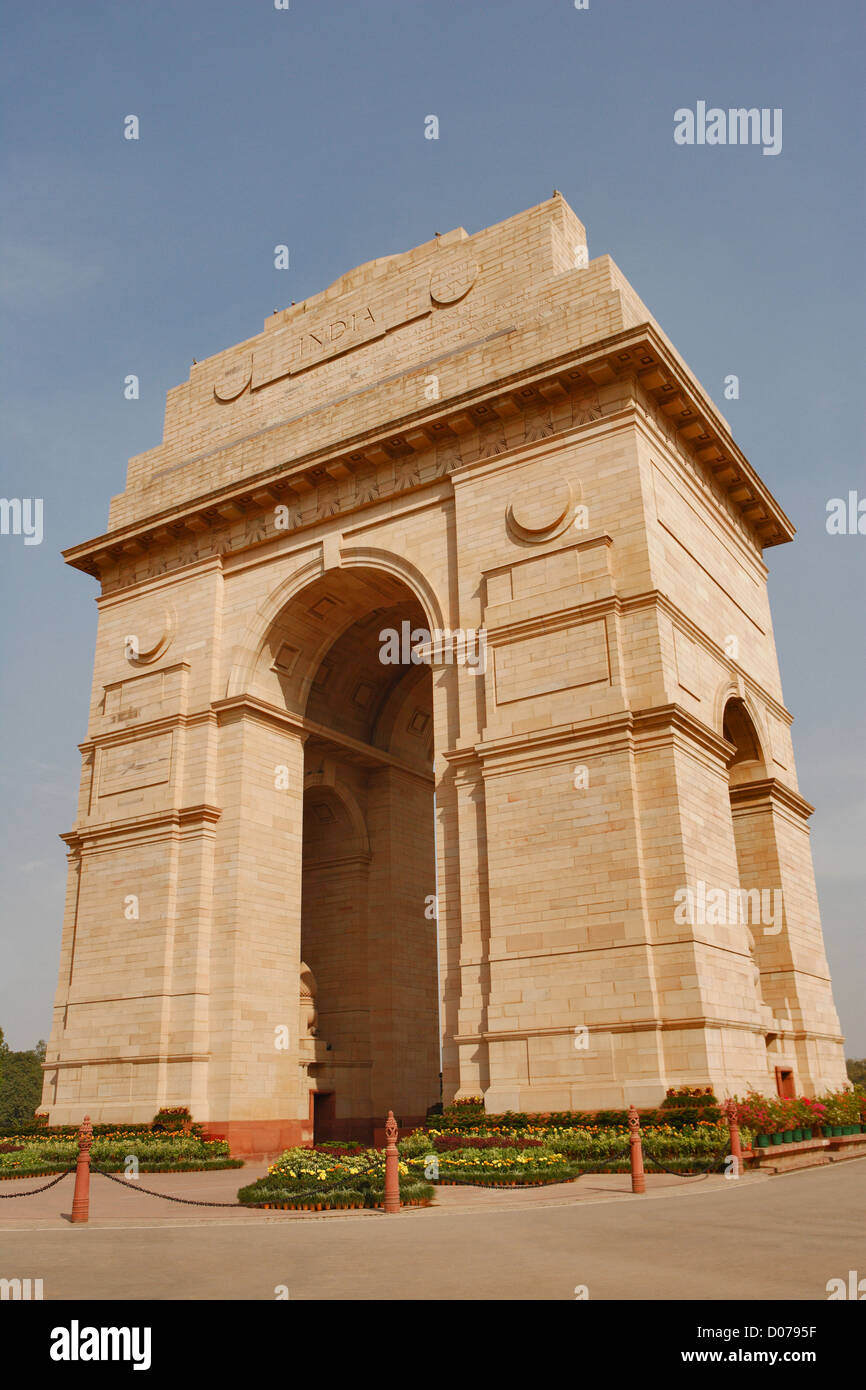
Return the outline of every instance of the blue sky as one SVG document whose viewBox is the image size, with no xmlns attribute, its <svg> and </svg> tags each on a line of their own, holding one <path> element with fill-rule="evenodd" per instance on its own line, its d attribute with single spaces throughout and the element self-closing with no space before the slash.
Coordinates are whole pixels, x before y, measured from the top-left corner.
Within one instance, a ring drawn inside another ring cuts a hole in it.
<svg viewBox="0 0 866 1390">
<path fill-rule="evenodd" d="M 3 928 L 0 1025 L 17 1048 L 47 1035 L 56 980 L 66 852 L 57 835 L 73 824 L 96 629 L 95 582 L 63 565 L 59 550 L 105 530 L 109 496 L 123 489 L 127 457 L 160 442 L 166 390 L 187 377 L 189 364 L 260 331 L 265 315 L 326 286 L 345 270 L 461 225 L 473 233 L 561 190 L 588 229 L 590 256 L 610 252 L 730 422 L 736 439 L 798 527 L 796 542 L 767 552 L 776 633 L 803 794 L 818 807 L 811 828 L 826 940 L 849 1055 L 866 1055 L 864 1008 L 863 584 L 866 537 L 826 534 L 826 501 L 854 489 L 864 496 L 862 396 L 864 17 L 856 0 L 727 0 L 594 0 L 581 12 L 568 0 L 293 1 L 285 12 L 268 0 L 148 0 L 147 5 L 49 2 L 11 8 L 5 19 L 0 246 L 2 496 L 44 498 L 44 543 L 0 536 Z M 783 109 L 783 152 L 766 158 L 757 147 L 676 146 L 673 111 L 697 104 Z M 273 247 L 290 245 L 291 270 L 274 270 Z M 122 139 L 127 114 L 140 116 L 140 141 Z M 123 378 L 140 376 L 141 399 L 124 400 Z M 724 400 L 724 377 L 739 375 L 740 400 Z M 426 115 L 439 116 L 439 141 L 424 140 Z"/>
</svg>

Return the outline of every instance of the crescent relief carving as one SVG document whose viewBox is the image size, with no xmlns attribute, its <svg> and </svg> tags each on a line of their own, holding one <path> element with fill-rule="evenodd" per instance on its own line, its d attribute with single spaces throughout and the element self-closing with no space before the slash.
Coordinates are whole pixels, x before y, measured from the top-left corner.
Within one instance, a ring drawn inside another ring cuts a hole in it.
<svg viewBox="0 0 866 1390">
<path fill-rule="evenodd" d="M 539 492 L 526 491 L 509 503 L 506 509 L 506 527 L 513 538 L 529 543 L 539 543 L 548 541 L 563 533 L 573 522 L 576 512 L 576 502 L 575 491 L 580 492 L 569 481 L 561 480 L 551 487 Z"/>
<path fill-rule="evenodd" d="M 430 297 L 438 305 L 448 305 L 458 302 L 471 290 L 478 276 L 478 266 L 476 262 L 461 258 L 450 258 L 442 265 L 437 267 L 432 271 L 430 279 Z"/>
<path fill-rule="evenodd" d="M 151 664 L 164 654 L 174 639 L 177 623 L 176 613 L 173 607 L 167 607 L 164 612 L 161 622 L 148 618 L 140 623 L 133 617 L 132 626 L 138 630 L 125 636 L 124 642 L 126 659 L 132 666 L 141 666 Z M 158 635 L 154 636 L 155 627 Z"/>
<path fill-rule="evenodd" d="M 221 376 L 214 384 L 213 390 L 215 397 L 218 401 L 228 403 L 238 398 L 249 385 L 252 374 L 252 353 L 246 353 L 232 361 L 224 370 Z"/>
</svg>

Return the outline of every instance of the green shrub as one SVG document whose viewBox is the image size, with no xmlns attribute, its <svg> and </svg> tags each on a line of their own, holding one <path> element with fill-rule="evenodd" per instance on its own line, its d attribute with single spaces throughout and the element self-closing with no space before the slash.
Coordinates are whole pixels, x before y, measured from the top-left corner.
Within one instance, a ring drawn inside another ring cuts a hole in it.
<svg viewBox="0 0 866 1390">
<path fill-rule="evenodd" d="M 192 1118 L 187 1107 L 161 1108 L 154 1117 L 151 1128 L 155 1132 L 172 1132 L 189 1131 L 192 1125 Z"/>
<path fill-rule="evenodd" d="M 595 1120 L 595 1124 L 601 1127 L 622 1127 L 627 1128 L 628 1122 L 628 1110 L 604 1110 L 596 1113 Z"/>
<path fill-rule="evenodd" d="M 662 1109 L 668 1110 L 683 1107 L 689 1108 L 694 1107 L 717 1106 L 718 1102 L 710 1086 L 703 1088 L 692 1088 L 684 1087 L 677 1090 L 669 1089 L 662 1102 Z"/>
<path fill-rule="evenodd" d="M 319 1207 L 323 1209 L 340 1209 L 362 1207 L 369 1209 L 381 1206 L 384 1200 L 383 1189 L 343 1188 L 301 1193 L 290 1189 L 272 1188 L 263 1191 L 254 1184 L 239 1191 L 238 1200 L 248 1205 L 287 1207 L 301 1210 Z M 420 1182 L 411 1182 L 400 1185 L 400 1202 L 407 1205 L 430 1202 L 435 1196 L 434 1188 L 428 1183 Z"/>
<path fill-rule="evenodd" d="M 427 1155 L 435 1152 L 434 1142 L 427 1130 L 420 1129 L 398 1141 L 398 1152 L 402 1158 L 406 1159 L 423 1155 Z"/>
</svg>

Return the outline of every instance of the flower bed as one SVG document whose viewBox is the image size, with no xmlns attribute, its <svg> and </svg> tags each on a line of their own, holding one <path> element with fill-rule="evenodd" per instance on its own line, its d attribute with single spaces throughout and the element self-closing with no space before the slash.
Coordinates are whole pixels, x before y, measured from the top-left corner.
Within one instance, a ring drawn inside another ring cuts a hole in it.
<svg viewBox="0 0 866 1390">
<path fill-rule="evenodd" d="M 429 1117 L 426 1128 L 440 1152 L 475 1146 L 496 1135 L 501 1145 L 523 1142 L 558 1142 L 562 1134 L 582 1135 L 627 1132 L 628 1118 L 627 1110 L 530 1114 L 519 1112 L 486 1115 L 481 1098 L 474 1097 L 454 1102 Z M 740 1127 L 746 1144 L 753 1135 L 757 1143 L 790 1141 L 820 1135 L 866 1132 L 866 1089 L 858 1085 L 813 1098 L 802 1097 L 788 1100 L 751 1093 L 742 1102 L 737 1099 Z M 718 1101 L 710 1087 L 669 1088 L 658 1109 L 643 1109 L 637 1113 L 643 1135 L 683 1133 L 687 1151 L 692 1151 L 694 1136 L 703 1129 L 715 1146 L 719 1131 L 727 1128 Z"/>
<path fill-rule="evenodd" d="M 486 1186 L 518 1186 L 572 1181 L 585 1172 L 628 1172 L 630 1168 L 629 1140 L 626 1128 L 593 1126 L 548 1129 L 531 1138 L 522 1133 L 516 1137 L 493 1129 L 475 1135 L 442 1135 L 435 1129 L 419 1130 L 399 1142 L 399 1151 L 410 1170 L 441 1184 L 461 1183 Z M 725 1124 L 699 1123 L 691 1126 L 659 1125 L 642 1133 L 649 1170 L 654 1159 L 656 1167 L 690 1174 L 720 1170 L 729 1148 L 729 1131 Z"/>
<path fill-rule="evenodd" d="M 237 1199 L 243 1203 L 268 1209 L 304 1209 L 321 1210 L 358 1207 L 374 1208 L 384 1205 L 385 1155 L 383 1150 L 369 1149 L 347 1154 L 335 1154 L 333 1150 L 293 1148 L 284 1152 L 263 1178 L 239 1190 Z M 429 1204 L 434 1195 L 432 1186 L 410 1171 L 405 1161 L 398 1163 L 401 1205 Z"/>
<path fill-rule="evenodd" d="M 505 1148 L 489 1147 L 448 1152 L 437 1154 L 434 1180 L 440 1183 L 463 1183 L 473 1185 L 535 1185 L 573 1180 L 582 1170 L 581 1165 L 560 1152 L 552 1152 L 545 1149 L 518 1150 Z M 410 1172 L 431 1175 L 430 1155 L 417 1155 L 406 1160 Z"/>
<path fill-rule="evenodd" d="M 108 1134 L 95 1137 L 90 1151 L 92 1168 L 112 1172 L 124 1171 L 131 1156 L 137 1159 L 139 1173 L 223 1169 L 243 1166 L 243 1160 L 231 1158 L 228 1143 L 224 1140 L 205 1140 L 196 1135 L 179 1132 L 151 1132 L 112 1130 Z M 4 1144 L 0 1153 L 0 1178 L 36 1176 L 58 1173 L 75 1166 L 78 1153 L 78 1141 L 75 1135 L 60 1135 L 39 1132 L 17 1137 L 14 1149 Z"/>
</svg>

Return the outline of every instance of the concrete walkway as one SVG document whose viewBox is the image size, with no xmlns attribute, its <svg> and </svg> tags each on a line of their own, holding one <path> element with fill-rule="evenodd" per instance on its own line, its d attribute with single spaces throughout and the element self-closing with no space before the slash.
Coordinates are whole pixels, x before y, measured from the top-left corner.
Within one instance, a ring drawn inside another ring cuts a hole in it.
<svg viewBox="0 0 866 1390">
<path fill-rule="evenodd" d="M 0 1277 L 43 1278 L 45 1299 L 274 1300 L 277 1288 L 287 1288 L 291 1300 L 574 1300 L 576 1288 L 586 1286 L 590 1299 L 760 1299 L 825 1300 L 827 1281 L 863 1267 L 863 1202 L 866 1160 L 771 1177 L 688 1179 L 652 1177 L 645 1196 L 631 1196 L 619 1175 L 596 1176 L 565 1186 L 514 1191 L 439 1188 L 437 1206 L 386 1216 L 378 1211 L 304 1215 L 207 1210 L 195 1215 L 145 1196 L 94 1180 L 94 1222 L 73 1227 L 55 1213 L 71 1204 L 71 1178 L 60 1203 L 55 1192 L 52 1211 L 0 1217 Z M 234 1193 L 237 1173 L 188 1175 L 213 1201 Z M 163 1185 L 177 1191 L 180 1175 L 160 1175 Z M 117 1206 L 121 1199 L 138 1207 L 135 1216 Z"/>
<path fill-rule="evenodd" d="M 230 1206 L 199 1206 L 160 1199 L 142 1192 L 141 1188 L 195 1202 L 234 1203 L 239 1188 L 255 1181 L 267 1171 L 267 1164 L 257 1163 L 234 1169 L 207 1172 L 142 1174 L 138 1180 L 112 1181 L 96 1173 L 91 1176 L 90 1225 L 115 1228 L 188 1224 L 287 1222 L 329 1220 L 375 1219 L 381 1214 L 374 1210 L 339 1210 L 327 1212 L 268 1211 Z M 523 1188 L 490 1188 L 448 1185 L 437 1187 L 434 1206 L 409 1209 L 404 1215 L 419 1211 L 515 1210 L 608 1201 L 634 1201 L 629 1174 L 589 1174 L 575 1182 Z M 49 1178 L 34 1178 L 0 1181 L 0 1229 L 65 1229 L 69 1224 L 75 1176 L 69 1174 L 57 1187 L 15 1200 L 2 1200 L 12 1192 L 24 1193 L 42 1186 Z M 647 1197 L 729 1186 L 732 1181 L 719 1174 L 686 1178 L 661 1173 L 647 1175 Z M 739 1181 L 749 1184 L 770 1180 L 766 1174 L 745 1174 Z"/>
</svg>

